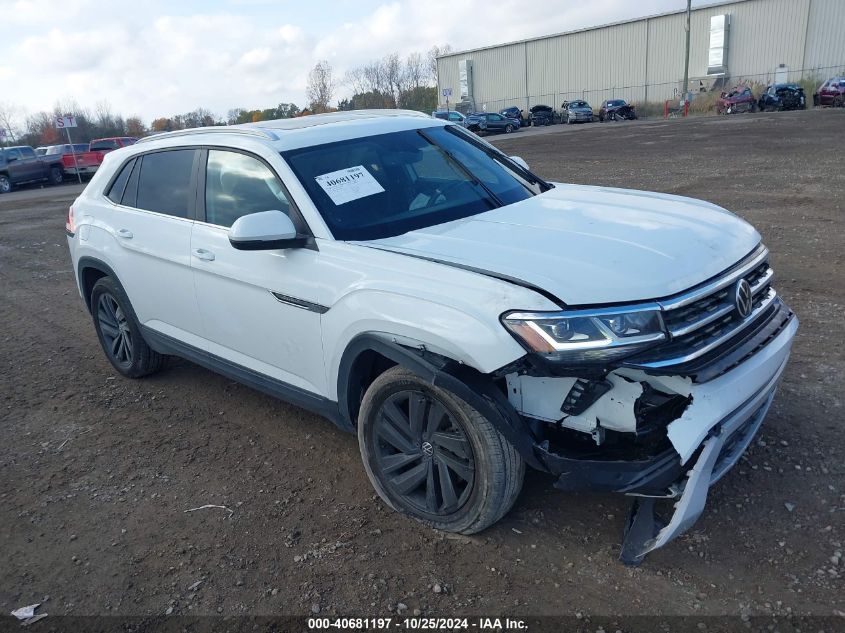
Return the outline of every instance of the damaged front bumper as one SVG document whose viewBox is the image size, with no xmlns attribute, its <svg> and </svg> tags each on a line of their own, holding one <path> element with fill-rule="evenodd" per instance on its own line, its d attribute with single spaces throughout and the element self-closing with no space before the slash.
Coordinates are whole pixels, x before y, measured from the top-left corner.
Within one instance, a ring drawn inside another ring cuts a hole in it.
<svg viewBox="0 0 845 633">
<path fill-rule="evenodd" d="M 685 376 L 659 375 L 633 368 L 618 369 L 608 375 L 610 387 L 590 408 L 556 423 L 592 434 L 597 445 L 602 443 L 604 430 L 636 433 L 638 423 L 635 404 L 645 390 L 654 389 L 686 399 L 681 413 L 665 426 L 665 442 L 652 451 L 628 454 L 623 451 L 602 453 L 599 446 L 585 456 L 553 448 L 547 440 L 536 444 L 533 451 L 545 469 L 558 477 L 555 486 L 564 490 L 594 490 L 619 492 L 636 497 L 626 527 L 620 559 L 627 564 L 639 564 L 646 554 L 666 544 L 691 527 L 702 513 L 710 486 L 720 479 L 739 459 L 751 442 L 767 412 L 788 359 L 792 342 L 798 326 L 797 318 L 792 313 L 777 334 L 732 368 L 705 382 L 697 382 Z M 575 379 L 513 376 L 508 381 L 511 402 L 524 414 L 553 424 L 554 413 L 550 406 L 541 404 L 553 392 L 560 394 L 561 385 L 567 392 Z M 673 515 L 664 524 L 656 520 L 654 509 L 659 498 L 674 501 Z"/>
</svg>

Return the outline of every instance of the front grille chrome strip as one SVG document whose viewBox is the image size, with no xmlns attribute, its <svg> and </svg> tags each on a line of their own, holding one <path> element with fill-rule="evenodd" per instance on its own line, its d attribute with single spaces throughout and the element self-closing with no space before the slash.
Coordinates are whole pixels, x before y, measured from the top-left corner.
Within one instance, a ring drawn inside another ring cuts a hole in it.
<svg viewBox="0 0 845 633">
<path fill-rule="evenodd" d="M 769 288 L 767 295 L 763 298 L 761 304 L 750 313 L 746 318 L 739 322 L 732 328 L 722 335 L 712 340 L 705 345 L 686 354 L 677 357 L 641 363 L 637 363 L 639 366 L 651 368 L 660 368 L 685 363 L 700 357 L 715 349 L 729 340 L 741 332 L 775 301 L 777 294 L 773 288 Z"/>
<path fill-rule="evenodd" d="M 703 286 L 672 298 L 658 301 L 664 310 L 673 310 L 688 305 L 708 296 L 730 285 L 746 275 L 764 262 L 768 256 L 768 249 L 761 245 L 745 262 L 725 276 L 717 279 Z"/>
<path fill-rule="evenodd" d="M 723 304 L 716 310 L 707 314 L 702 318 L 684 325 L 680 327 L 670 328 L 669 331 L 673 338 L 679 337 L 690 333 L 728 314 L 737 308 L 733 302 L 728 302 Z M 752 287 L 752 297 L 758 295 L 762 290 L 768 286 L 773 278 L 774 274 L 772 269 L 769 267 L 762 277 Z"/>
</svg>

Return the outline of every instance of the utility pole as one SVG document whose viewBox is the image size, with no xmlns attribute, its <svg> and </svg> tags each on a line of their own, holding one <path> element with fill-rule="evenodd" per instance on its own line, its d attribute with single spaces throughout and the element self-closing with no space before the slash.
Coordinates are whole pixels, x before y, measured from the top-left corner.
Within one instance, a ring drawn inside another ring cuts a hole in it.
<svg viewBox="0 0 845 633">
<path fill-rule="evenodd" d="M 690 43 L 691 19 L 691 4 L 692 0 L 687 0 L 687 5 L 685 25 L 685 47 L 684 70 L 682 90 L 683 92 L 683 102 L 686 103 L 688 98 L 689 91 L 688 87 L 689 81 L 689 65 Z"/>
</svg>

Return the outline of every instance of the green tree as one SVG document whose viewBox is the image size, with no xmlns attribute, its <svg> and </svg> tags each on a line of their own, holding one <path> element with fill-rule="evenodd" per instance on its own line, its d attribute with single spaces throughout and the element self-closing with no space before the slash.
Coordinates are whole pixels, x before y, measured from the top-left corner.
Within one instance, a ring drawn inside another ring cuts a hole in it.
<svg viewBox="0 0 845 633">
<path fill-rule="evenodd" d="M 422 86 L 418 86 L 404 91 L 400 94 L 399 107 L 401 108 L 429 113 L 436 109 L 438 100 L 436 87 Z"/>
</svg>

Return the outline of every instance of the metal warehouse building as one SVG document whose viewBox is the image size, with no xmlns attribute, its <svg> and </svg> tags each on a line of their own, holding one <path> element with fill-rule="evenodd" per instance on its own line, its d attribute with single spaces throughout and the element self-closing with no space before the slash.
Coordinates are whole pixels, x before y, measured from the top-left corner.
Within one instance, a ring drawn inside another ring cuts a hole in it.
<svg viewBox="0 0 845 633">
<path fill-rule="evenodd" d="M 683 92 L 686 10 L 682 10 L 623 22 L 449 54 L 438 59 L 438 95 L 451 88 L 450 106 L 462 109 L 494 111 L 514 104 L 524 109 L 537 104 L 553 105 L 557 109 L 564 100 L 584 98 L 596 108 L 603 99 L 622 98 L 635 102 L 660 102 L 680 96 Z M 845 71 L 845 0 L 731 0 L 692 9 L 690 21 L 691 34 L 689 72 L 689 90 L 697 92 L 740 81 L 795 81 L 811 77 L 822 79 Z"/>
</svg>

